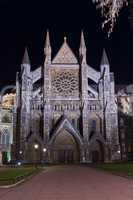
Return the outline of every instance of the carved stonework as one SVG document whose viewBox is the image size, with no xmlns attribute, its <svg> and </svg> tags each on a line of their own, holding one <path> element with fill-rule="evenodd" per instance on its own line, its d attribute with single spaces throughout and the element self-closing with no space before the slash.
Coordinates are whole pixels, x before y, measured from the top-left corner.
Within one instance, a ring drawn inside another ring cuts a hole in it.
<svg viewBox="0 0 133 200">
<path fill-rule="evenodd" d="M 66 38 L 64 38 L 64 42 L 61 48 L 56 56 L 53 60 L 52 63 L 63 64 L 76 64 L 78 63 L 77 59 L 72 51 L 68 45 L 66 41 Z"/>
<path fill-rule="evenodd" d="M 114 82 L 113 78 L 109 78 L 113 76 L 111 72 L 110 74 L 109 64 L 104 62 L 108 59 L 103 58 L 100 66 L 100 70 L 98 71 L 87 65 L 86 58 L 86 48 L 83 33 L 82 33 L 79 56 L 80 56 L 80 64 L 65 39 L 61 48 L 53 60 L 51 60 L 51 48 L 49 34 L 47 33 L 45 48 L 45 56 L 46 56 L 43 68 L 40 67 L 33 71 L 30 70 L 29 64 L 24 65 L 24 67 L 21 73 L 21 79 L 17 82 L 20 92 L 17 97 L 20 101 L 20 105 L 18 115 L 18 119 L 20 126 L 20 135 L 25 139 L 23 147 L 24 146 L 31 144 L 33 138 L 35 138 L 35 142 L 39 144 L 41 149 L 45 147 L 47 151 L 44 158 L 49 162 L 60 162 L 69 163 L 84 162 L 112 161 L 117 150 L 116 146 L 118 146 L 118 130 L 117 107 L 115 101 Z M 26 157 L 30 157 L 32 160 L 32 149 L 30 149 L 30 155 L 28 156 L 28 151 L 25 147 L 25 153 Z M 107 153 L 107 149 L 111 149 L 111 156 Z M 40 162 L 42 162 L 44 157 L 39 156 Z"/>
<path fill-rule="evenodd" d="M 57 95 L 65 97 L 70 96 L 77 96 L 79 89 L 79 82 L 78 71 L 76 70 L 70 69 L 72 70 L 63 69 L 65 70 L 56 71 L 58 70 L 52 70 L 51 73 L 52 90 L 52 95 L 59 96 Z"/>
</svg>

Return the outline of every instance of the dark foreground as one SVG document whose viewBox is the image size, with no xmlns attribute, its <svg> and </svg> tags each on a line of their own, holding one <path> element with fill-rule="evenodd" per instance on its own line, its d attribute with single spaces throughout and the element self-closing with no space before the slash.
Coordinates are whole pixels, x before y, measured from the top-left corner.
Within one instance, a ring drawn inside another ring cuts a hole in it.
<svg viewBox="0 0 133 200">
<path fill-rule="evenodd" d="M 102 171 L 83 166 L 57 166 L 55 167 L 50 167 L 46 170 L 24 183 L 16 187 L 8 189 L 0 189 L 0 200 L 133 200 L 133 180 L 128 179 L 118 176 L 112 175 Z"/>
</svg>

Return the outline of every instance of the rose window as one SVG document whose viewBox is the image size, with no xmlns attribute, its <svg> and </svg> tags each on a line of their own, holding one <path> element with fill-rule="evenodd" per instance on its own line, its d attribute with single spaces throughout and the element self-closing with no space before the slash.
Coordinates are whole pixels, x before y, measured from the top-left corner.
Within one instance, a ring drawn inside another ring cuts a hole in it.
<svg viewBox="0 0 133 200">
<path fill-rule="evenodd" d="M 65 96 L 71 95 L 73 95 L 77 92 L 78 88 L 78 83 L 77 76 L 74 76 L 76 75 L 72 73 L 67 71 L 68 72 L 63 72 L 57 73 L 52 82 L 53 88 L 55 93 L 59 93 L 57 94 Z"/>
</svg>

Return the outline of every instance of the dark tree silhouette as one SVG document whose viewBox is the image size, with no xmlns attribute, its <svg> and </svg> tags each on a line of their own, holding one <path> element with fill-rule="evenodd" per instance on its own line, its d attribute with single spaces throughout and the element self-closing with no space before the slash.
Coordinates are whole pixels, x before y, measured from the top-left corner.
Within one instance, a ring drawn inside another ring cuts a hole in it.
<svg viewBox="0 0 133 200">
<path fill-rule="evenodd" d="M 92 2 L 96 4 L 96 8 L 101 10 L 101 13 L 104 18 L 102 26 L 103 28 L 107 26 L 108 28 L 108 35 L 110 35 L 110 34 L 113 30 L 114 26 L 118 16 L 119 16 L 120 11 L 124 5 L 125 6 L 128 5 L 128 0 L 92 0 Z"/>
</svg>

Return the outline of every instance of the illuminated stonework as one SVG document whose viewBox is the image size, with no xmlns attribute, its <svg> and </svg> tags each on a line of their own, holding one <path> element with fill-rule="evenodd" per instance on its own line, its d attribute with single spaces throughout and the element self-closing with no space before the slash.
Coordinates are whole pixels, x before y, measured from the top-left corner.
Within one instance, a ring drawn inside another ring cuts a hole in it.
<svg viewBox="0 0 133 200">
<path fill-rule="evenodd" d="M 54 71 L 54 75 L 52 77 L 52 94 L 53 94 L 66 97 L 67 96 L 73 96 L 77 94 L 78 90 L 78 78 L 76 70 L 74 74 L 74 71 L 63 70 L 65 71 L 55 72 Z"/>
<path fill-rule="evenodd" d="M 86 47 L 83 33 L 82 32 L 79 53 L 80 59 L 77 59 L 68 45 L 65 39 L 63 44 L 53 61 L 51 58 L 51 49 L 49 35 L 47 32 L 45 51 L 45 59 L 44 66 L 36 69 L 32 71 L 26 50 L 22 66 L 20 74 L 17 73 L 16 84 L 16 94 L 7 94 L 3 96 L 0 106 L 0 163 L 3 161 L 2 152 L 6 152 L 10 156 L 12 151 L 12 160 L 21 160 L 30 163 L 43 162 L 54 163 L 63 163 L 67 164 L 72 163 L 110 162 L 120 160 L 120 152 L 123 160 L 128 158 L 128 147 L 133 145 L 133 138 L 132 134 L 133 126 L 133 85 L 130 85 L 126 88 L 121 87 L 119 88 L 115 87 L 114 75 L 111 71 L 105 50 L 103 53 L 99 71 L 96 70 L 87 64 L 86 57 Z M 34 146 L 35 144 L 39 147 L 36 152 Z M 133 149 L 131 150 L 133 159 Z M 129 145 L 125 144 L 128 140 Z M 119 127 L 119 135 L 118 136 L 118 129 Z"/>
<path fill-rule="evenodd" d="M 22 64 L 20 75 L 21 79 L 17 78 L 16 87 L 16 113 L 17 126 L 15 131 L 17 139 L 19 132 L 20 139 L 16 146 L 16 152 L 23 151 L 23 158 L 25 162 L 40 162 L 45 161 L 49 163 L 80 163 L 84 162 L 89 163 L 95 161 L 111 161 L 116 159 L 116 154 L 119 147 L 118 132 L 118 122 L 117 118 L 118 114 L 115 100 L 114 83 L 113 73 L 110 73 L 110 68 L 106 54 L 104 51 L 102 58 L 99 72 L 87 64 L 86 55 L 87 50 L 86 47 L 83 33 L 82 32 L 79 53 L 79 59 L 74 55 L 67 42 L 66 37 L 59 51 L 52 61 L 51 56 L 52 48 L 51 48 L 49 35 L 47 32 L 45 50 L 45 61 L 43 66 L 33 71 L 31 69 L 30 62 L 27 64 L 27 55 Z M 39 146 L 37 155 L 32 147 L 36 142 Z M 42 153 L 44 148 L 46 149 L 45 155 Z M 97 151 L 98 156 L 95 158 L 95 151 Z"/>
<path fill-rule="evenodd" d="M 11 160 L 11 147 L 13 140 L 13 108 L 15 103 L 14 98 L 15 100 L 15 95 L 14 93 L 10 93 L 5 95 L 2 97 L 2 102 L 0 104 L 0 165 L 1 163 L 6 164 Z"/>
<path fill-rule="evenodd" d="M 2 97 L 2 107 L 9 108 L 10 108 L 14 105 L 15 101 L 15 98 L 16 94 L 12 93 L 8 94 L 7 94 Z"/>
<path fill-rule="evenodd" d="M 61 63 L 63 64 L 67 64 L 69 63 L 74 64 L 78 64 L 77 60 L 74 54 L 68 45 L 66 39 L 66 37 L 64 37 L 64 42 L 61 48 L 60 49 L 60 50 L 57 54 L 55 58 L 53 59 L 52 63 L 61 64 Z"/>
</svg>

